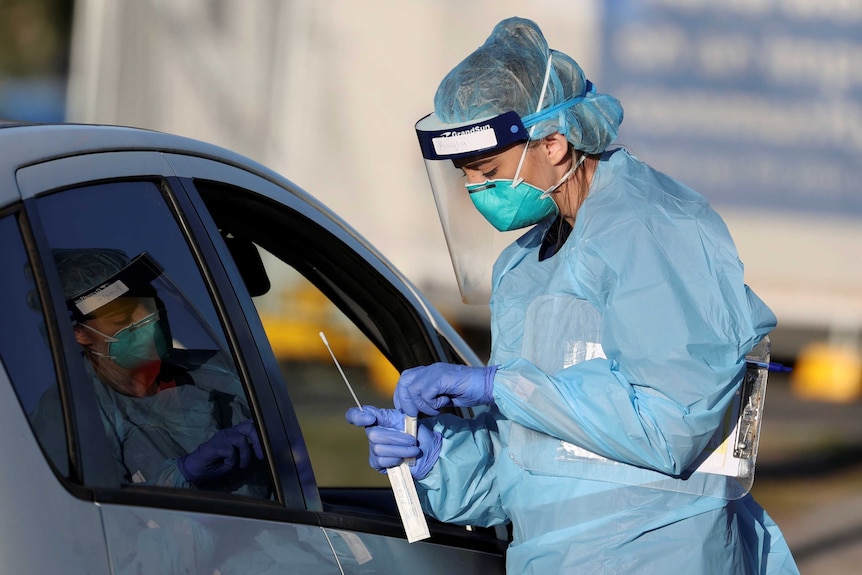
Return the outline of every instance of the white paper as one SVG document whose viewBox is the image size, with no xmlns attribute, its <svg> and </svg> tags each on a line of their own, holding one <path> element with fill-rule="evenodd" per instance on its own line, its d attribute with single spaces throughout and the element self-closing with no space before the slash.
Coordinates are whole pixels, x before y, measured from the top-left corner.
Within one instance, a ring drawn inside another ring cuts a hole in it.
<svg viewBox="0 0 862 575">
<path fill-rule="evenodd" d="M 406 463 L 401 463 L 398 467 L 388 468 L 387 472 L 406 534 L 409 543 L 425 539 L 430 537 L 430 533 L 425 516 L 424 516 L 410 469 Z"/>
</svg>

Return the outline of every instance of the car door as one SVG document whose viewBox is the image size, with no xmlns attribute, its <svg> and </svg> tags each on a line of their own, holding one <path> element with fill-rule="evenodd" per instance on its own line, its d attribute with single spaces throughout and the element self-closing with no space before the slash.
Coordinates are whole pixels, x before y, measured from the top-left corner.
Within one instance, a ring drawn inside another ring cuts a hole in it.
<svg viewBox="0 0 862 575">
<path fill-rule="evenodd" d="M 343 422 L 343 412 L 352 402 L 339 374 L 318 334 L 324 331 L 364 402 L 386 405 L 399 370 L 434 361 L 477 361 L 445 322 L 368 247 L 313 200 L 260 166 L 187 154 L 127 151 L 62 158 L 19 169 L 18 178 L 37 249 L 36 270 L 50 289 L 54 324 L 68 377 L 59 403 L 72 417 L 65 427 L 79 450 L 69 456 L 73 472 L 63 479 L 100 503 L 111 565 L 118 572 L 206 571 L 233 573 L 306 569 L 310 572 L 438 572 L 441 564 L 451 566 L 450 572 L 501 571 L 506 530 L 471 529 L 432 523 L 432 539 L 411 545 L 406 541 L 386 480 L 368 468 L 365 434 Z M 263 443 L 270 492 L 267 497 L 147 484 L 118 476 L 116 450 L 98 422 L 106 416 L 78 344 L 70 334 L 60 276 L 53 261 L 56 249 L 97 246 L 121 248 L 133 255 L 146 250 L 159 260 L 178 292 L 195 304 L 194 313 L 167 310 L 171 319 L 195 315 L 196 321 L 179 320 L 176 337 L 184 347 L 217 349 L 249 411 Z"/>
<path fill-rule="evenodd" d="M 88 497 L 73 497 L 61 482 L 78 472 L 69 464 L 69 451 L 75 447 L 68 443 L 59 395 L 50 392 L 57 389 L 64 370 L 54 361 L 52 339 L 48 337 L 53 325 L 44 311 L 47 306 L 41 296 L 33 262 L 33 244 L 28 220 L 19 204 L 0 210 L 0 269 L 4 272 L 0 285 L 0 312 L 4 322 L 0 334 L 0 456 L 4 463 L 0 481 L 0 506 L 2 510 L 3 536 L 0 540 L 0 571 L 12 573 L 73 573 L 108 574 L 109 570 L 99 508 Z M 46 394 L 54 397 L 55 404 L 46 404 L 44 408 L 57 414 L 55 425 L 44 427 L 38 435 L 30 432 L 39 398 Z"/>
</svg>

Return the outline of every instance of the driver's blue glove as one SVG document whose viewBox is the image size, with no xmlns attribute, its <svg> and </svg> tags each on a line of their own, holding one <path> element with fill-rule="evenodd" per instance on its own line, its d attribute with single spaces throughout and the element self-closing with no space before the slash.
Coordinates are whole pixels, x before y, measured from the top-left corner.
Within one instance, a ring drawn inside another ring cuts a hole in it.
<svg viewBox="0 0 862 575">
<path fill-rule="evenodd" d="M 177 459 L 177 465 L 184 478 L 194 484 L 200 484 L 223 476 L 236 469 L 246 469 L 252 461 L 253 456 L 259 460 L 263 460 L 263 453 L 259 438 L 254 424 L 250 419 L 229 428 L 220 430 L 213 436 L 190 453 Z"/>
<path fill-rule="evenodd" d="M 442 444 L 442 435 L 419 421 L 417 427 L 418 445 L 417 439 L 404 432 L 404 413 L 391 409 L 383 409 L 371 406 L 363 406 L 363 408 L 350 408 L 344 416 L 348 422 L 359 427 L 365 427 L 369 443 L 369 465 L 383 474 L 389 468 L 400 465 L 405 458 L 416 457 L 415 465 L 410 467 L 411 475 L 417 479 L 422 479 L 429 473 L 439 456 Z"/>
<path fill-rule="evenodd" d="M 462 365 L 443 363 L 435 363 L 428 366 L 407 369 L 401 375 L 394 393 L 394 405 L 407 415 L 415 416 L 420 412 L 431 415 L 437 415 L 444 406 L 468 407 L 494 404 L 493 391 L 494 376 L 498 367 L 471 367 Z"/>
</svg>

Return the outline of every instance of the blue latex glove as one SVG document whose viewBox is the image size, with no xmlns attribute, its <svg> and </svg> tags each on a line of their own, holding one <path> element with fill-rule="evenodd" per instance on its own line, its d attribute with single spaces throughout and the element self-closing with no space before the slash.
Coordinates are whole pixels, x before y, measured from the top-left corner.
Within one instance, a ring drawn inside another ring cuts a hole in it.
<svg viewBox="0 0 862 575">
<path fill-rule="evenodd" d="M 429 473 L 439 456 L 442 443 L 442 435 L 419 421 L 417 427 L 418 445 L 417 439 L 403 432 L 405 415 L 399 411 L 391 409 L 383 409 L 371 406 L 364 406 L 363 409 L 351 408 L 346 412 L 345 417 L 348 422 L 359 427 L 365 427 L 369 443 L 369 465 L 383 474 L 389 468 L 400 465 L 405 458 L 416 457 L 416 463 L 410 467 L 412 477 L 422 479 Z"/>
<path fill-rule="evenodd" d="M 181 473 L 187 480 L 196 485 L 220 478 L 237 469 L 246 469 L 250 464 L 253 456 L 259 460 L 263 460 L 263 453 L 259 438 L 254 424 L 250 419 L 229 428 L 220 430 L 213 436 L 190 453 L 177 459 L 177 465 Z"/>
<path fill-rule="evenodd" d="M 428 366 L 412 368 L 404 371 L 397 384 L 394 394 L 394 405 L 407 415 L 415 416 L 420 412 L 431 415 L 437 415 L 444 406 L 468 407 L 494 404 L 493 384 L 497 366 L 483 367 L 473 367 L 444 363 L 436 363 Z"/>
</svg>

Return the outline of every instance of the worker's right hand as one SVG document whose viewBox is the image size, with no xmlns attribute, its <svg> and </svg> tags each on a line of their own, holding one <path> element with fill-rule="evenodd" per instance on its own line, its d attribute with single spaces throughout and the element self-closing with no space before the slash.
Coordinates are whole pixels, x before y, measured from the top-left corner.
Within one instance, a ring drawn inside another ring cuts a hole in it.
<svg viewBox="0 0 862 575">
<path fill-rule="evenodd" d="M 177 459 L 178 468 L 186 480 L 196 485 L 204 484 L 208 482 L 222 477 L 237 469 L 246 469 L 252 461 L 252 456 L 262 461 L 263 453 L 259 438 L 253 421 L 247 420 L 229 428 L 220 430 L 213 436 L 190 453 Z"/>
<path fill-rule="evenodd" d="M 350 408 L 345 415 L 346 420 L 353 425 L 365 428 L 369 444 L 369 465 L 382 473 L 386 473 L 386 469 L 400 465 L 406 458 L 416 458 L 415 465 L 410 467 L 411 475 L 420 480 L 428 474 L 439 456 L 442 443 L 442 436 L 420 420 L 417 426 L 418 439 L 404 432 L 404 414 L 400 411 L 392 409 L 383 409 L 367 405 L 362 408 Z"/>
<path fill-rule="evenodd" d="M 407 369 L 401 375 L 395 389 L 393 398 L 395 407 L 410 416 L 417 416 L 419 412 L 431 415 L 438 415 L 441 408 L 451 405 L 458 407 L 471 407 L 481 405 L 489 405 L 494 403 L 493 388 L 497 366 L 479 367 L 445 363 L 435 363 L 428 366 L 423 366 Z"/>
</svg>

